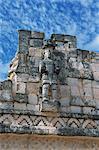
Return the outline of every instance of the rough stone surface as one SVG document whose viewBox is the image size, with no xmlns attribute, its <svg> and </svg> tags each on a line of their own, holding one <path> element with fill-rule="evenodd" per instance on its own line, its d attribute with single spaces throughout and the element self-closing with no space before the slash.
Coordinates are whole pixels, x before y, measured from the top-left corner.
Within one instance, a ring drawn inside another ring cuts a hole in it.
<svg viewBox="0 0 99 150">
<path fill-rule="evenodd" d="M 34 136 L 24 135 L 26 136 L 22 135 L 18 135 L 12 134 L 14 135 L 0 135 L 0 146 L 1 150 L 13 150 L 13 146 L 14 148 L 14 150 L 45 150 L 45 149 L 50 150 L 68 150 L 73 149 L 86 150 L 90 150 L 88 149 L 93 150 L 98 150 L 99 144 L 99 140 L 97 139 L 87 138 L 85 139 L 84 137 L 80 138 L 77 137 L 73 138 L 75 137 L 68 138 L 70 137 L 47 137 L 46 135 L 44 136 Z M 6 142 L 6 146 L 5 144 Z"/>
<path fill-rule="evenodd" d="M 27 110 L 32 111 L 40 111 L 40 106 L 36 104 L 27 104 Z"/>
<path fill-rule="evenodd" d="M 16 94 L 14 97 L 14 100 L 18 102 L 23 102 L 27 103 L 28 99 L 28 98 L 27 94 L 17 93 Z"/>
<path fill-rule="evenodd" d="M 38 102 L 38 98 L 37 95 L 31 94 L 29 94 L 28 97 L 28 103 L 30 104 L 34 104 L 35 106 Z"/>
<path fill-rule="evenodd" d="M 11 102 L 0 102 L 0 109 L 9 109 L 7 110 L 12 109 L 13 109 L 13 103 Z"/>
<path fill-rule="evenodd" d="M 18 93 L 25 94 L 26 92 L 26 83 L 22 82 L 18 82 L 17 85 L 17 89 L 16 93 Z"/>
<path fill-rule="evenodd" d="M 47 112 L 48 111 L 49 112 L 53 111 L 54 112 L 58 112 L 60 104 L 60 103 L 56 101 L 52 102 L 54 101 L 46 101 L 48 100 L 42 102 L 42 111 Z"/>
<path fill-rule="evenodd" d="M 14 109 L 19 110 L 26 110 L 26 103 L 19 103 L 15 102 L 14 105 Z"/>
</svg>

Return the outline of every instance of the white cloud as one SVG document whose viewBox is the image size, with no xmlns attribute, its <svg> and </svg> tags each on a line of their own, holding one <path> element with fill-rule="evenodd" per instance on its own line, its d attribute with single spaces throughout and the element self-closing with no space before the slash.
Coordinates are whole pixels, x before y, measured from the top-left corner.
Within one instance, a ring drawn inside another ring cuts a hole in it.
<svg viewBox="0 0 99 150">
<path fill-rule="evenodd" d="M 52 0 L 52 2 L 73 2 L 71 3 L 78 2 L 82 4 L 80 5 L 84 5 L 82 6 L 86 7 L 92 4 L 93 2 L 93 0 Z"/>
<path fill-rule="evenodd" d="M 93 2 L 93 0 L 76 0 L 79 2 L 84 6 L 86 7 L 87 6 L 91 5 Z"/>
<path fill-rule="evenodd" d="M 3 54 L 4 54 L 3 48 L 0 46 L 0 53 Z M 0 42 L 0 44 L 1 44 L 1 43 Z"/>
<path fill-rule="evenodd" d="M 95 50 L 93 51 L 98 51 L 99 53 L 99 35 L 97 35 L 91 42 L 84 46 L 84 48 L 86 48 L 90 50 L 91 49 Z"/>
<path fill-rule="evenodd" d="M 9 67 L 9 63 L 5 63 L 5 65 L 0 59 L 0 81 L 4 80 L 5 78 L 6 73 L 7 74 Z"/>
</svg>

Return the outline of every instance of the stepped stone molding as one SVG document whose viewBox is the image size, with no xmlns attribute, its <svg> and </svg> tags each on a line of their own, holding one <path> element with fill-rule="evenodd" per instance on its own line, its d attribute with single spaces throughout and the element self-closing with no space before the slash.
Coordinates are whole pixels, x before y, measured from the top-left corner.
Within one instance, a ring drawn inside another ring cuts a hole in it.
<svg viewBox="0 0 99 150">
<path fill-rule="evenodd" d="M 73 135 L 74 133 L 79 136 L 80 135 L 83 133 L 83 135 L 92 136 L 99 136 L 99 120 L 86 119 L 68 118 L 53 117 L 43 116 L 39 116 L 17 115 L 5 114 L 0 117 L 0 126 L 5 128 L 1 128 L 0 131 L 2 134 L 6 129 L 6 132 L 11 133 L 11 132 L 14 133 L 18 132 L 27 133 L 38 133 L 36 132 L 43 134 L 51 134 L 66 135 L 66 132 L 68 134 L 67 135 Z M 67 132 L 68 131 L 69 129 L 70 133 Z M 64 133 L 63 131 L 64 129 Z M 86 134 L 85 132 L 86 130 Z M 89 134 L 88 132 L 89 130 Z M 78 132 L 76 133 L 74 132 Z M 63 132 L 60 132 L 61 131 Z"/>
</svg>

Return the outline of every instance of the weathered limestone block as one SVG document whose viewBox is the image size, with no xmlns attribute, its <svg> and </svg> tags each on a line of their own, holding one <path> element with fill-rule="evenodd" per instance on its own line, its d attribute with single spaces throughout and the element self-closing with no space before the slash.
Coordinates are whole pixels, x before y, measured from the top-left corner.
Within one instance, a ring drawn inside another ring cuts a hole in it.
<svg viewBox="0 0 99 150">
<path fill-rule="evenodd" d="M 19 58 L 18 65 L 21 65 L 19 66 L 24 67 L 28 64 L 29 58 L 28 54 L 23 52 L 18 52 L 18 60 Z"/>
<path fill-rule="evenodd" d="M 99 101 L 99 88 L 93 88 L 94 99 L 98 99 Z"/>
<path fill-rule="evenodd" d="M 71 86 L 71 96 L 75 96 L 73 97 L 78 96 L 76 97 L 80 96 L 78 97 L 82 96 L 80 94 L 80 88 L 77 86 Z"/>
<path fill-rule="evenodd" d="M 92 71 L 88 69 L 84 69 L 84 74 L 80 77 L 82 78 L 92 80 L 94 79 Z"/>
<path fill-rule="evenodd" d="M 12 101 L 13 100 L 12 93 L 10 90 L 2 90 L 2 92 L 1 96 L 2 96 L 0 100 L 1 102 L 1 100 L 6 101 Z"/>
<path fill-rule="evenodd" d="M 60 112 L 71 113 L 71 107 L 69 106 L 64 106 L 66 105 L 60 107 Z"/>
<path fill-rule="evenodd" d="M 20 103 L 22 102 L 27 103 L 28 99 L 28 98 L 27 94 L 17 93 L 16 94 L 14 97 L 14 100 Z"/>
<path fill-rule="evenodd" d="M 75 95 L 71 94 L 73 95 L 72 98 L 71 104 L 73 105 L 74 103 L 78 105 L 78 104 L 84 106 L 82 105 L 87 106 L 91 106 L 95 107 L 96 105 L 95 101 L 93 99 L 93 92 L 92 85 L 92 81 L 88 80 L 85 80 L 79 79 L 78 82 L 79 80 L 78 85 L 79 89 L 78 90 L 80 94 L 80 95 L 77 96 L 75 90 L 76 88 L 76 84 L 75 82 L 75 86 L 72 87 L 74 87 L 73 90 L 72 90 L 71 93 L 73 93 L 72 91 L 73 91 L 74 91 L 74 93 Z M 72 85 L 74 84 L 70 84 Z"/>
<path fill-rule="evenodd" d="M 30 57 L 29 60 L 30 61 L 28 65 L 29 72 L 28 72 L 30 76 L 28 77 L 33 76 L 34 80 L 35 79 L 39 77 L 39 72 L 38 74 L 39 70 L 38 70 L 40 59 L 41 61 L 40 57 Z"/>
<path fill-rule="evenodd" d="M 89 62 L 90 62 L 90 52 L 87 50 L 82 50 L 82 57 L 84 61 Z"/>
<path fill-rule="evenodd" d="M 92 63 L 91 66 L 92 71 L 95 72 L 99 72 L 99 63 Z"/>
<path fill-rule="evenodd" d="M 23 52 L 27 53 L 28 51 L 28 41 L 31 35 L 31 31 L 25 30 L 21 30 L 17 31 L 19 32 L 19 52 Z"/>
<path fill-rule="evenodd" d="M 40 80 L 39 77 L 40 79 L 38 72 L 37 68 L 38 69 L 37 67 L 32 67 L 34 68 L 29 69 L 29 75 L 30 73 L 29 80 L 30 82 L 34 82 L 34 83 L 39 81 Z"/>
<path fill-rule="evenodd" d="M 14 109 L 17 110 L 26 110 L 26 103 L 22 103 L 14 102 Z"/>
<path fill-rule="evenodd" d="M 91 80 L 84 79 L 83 82 L 84 87 L 87 88 L 91 87 L 92 85 L 91 86 L 92 82 Z"/>
<path fill-rule="evenodd" d="M 52 102 L 54 101 L 48 101 L 46 100 L 42 102 L 42 111 L 49 112 L 58 112 L 60 107 L 60 103 L 57 101 Z"/>
<path fill-rule="evenodd" d="M 93 99 L 93 91 L 91 87 L 87 88 L 84 88 L 84 98 L 88 100 Z"/>
<path fill-rule="evenodd" d="M 67 98 L 63 98 L 59 100 L 61 107 L 64 107 L 65 105 L 65 107 L 70 105 L 70 98 L 69 97 Z"/>
<path fill-rule="evenodd" d="M 33 59 L 36 59 L 36 57 L 40 57 L 38 58 L 41 59 L 42 51 L 42 49 L 40 48 L 30 47 L 29 50 L 29 56 L 32 57 L 31 59 L 35 58 Z"/>
<path fill-rule="evenodd" d="M 69 60 L 69 65 L 72 69 L 73 68 L 80 70 L 80 68 L 82 69 L 83 68 L 82 63 L 80 67 L 80 65 L 81 64 L 77 62 L 76 58 L 70 57 Z"/>
<path fill-rule="evenodd" d="M 67 55 L 69 56 L 67 57 L 74 58 L 75 58 L 76 62 L 77 60 L 77 55 L 78 57 L 77 52 L 78 51 L 70 51 Z"/>
<path fill-rule="evenodd" d="M 99 82 L 93 81 L 92 80 L 92 84 L 93 94 L 94 100 L 96 104 L 96 107 L 99 108 Z"/>
<path fill-rule="evenodd" d="M 83 82 L 81 78 L 79 81 L 79 88 L 80 96 L 83 100 L 84 98 L 84 94 L 83 83 L 81 82 Z"/>
<path fill-rule="evenodd" d="M 86 114 L 91 114 L 89 115 L 93 114 L 96 114 L 97 113 L 95 108 L 91 107 L 83 107 L 83 113 Z"/>
<path fill-rule="evenodd" d="M 44 33 L 40 32 L 31 32 L 31 38 L 29 40 L 29 46 L 32 47 L 42 47 L 43 43 L 44 35 L 45 37 Z"/>
<path fill-rule="evenodd" d="M 51 37 L 52 40 L 61 42 L 64 41 L 64 35 L 62 34 L 52 34 Z"/>
<path fill-rule="evenodd" d="M 55 40 L 56 47 L 55 45 L 55 49 L 56 51 L 66 53 L 64 52 L 69 51 L 71 50 L 62 42 L 56 42 Z M 69 50 L 67 50 L 67 49 L 68 49 Z"/>
<path fill-rule="evenodd" d="M 23 73 L 25 74 L 21 73 L 17 73 L 16 78 L 17 81 L 15 82 L 27 82 L 29 77 L 29 74 Z"/>
<path fill-rule="evenodd" d="M 76 36 L 66 35 L 64 37 L 64 41 L 65 43 L 69 41 L 70 43 L 68 44 L 70 44 L 69 48 L 72 50 L 76 50 L 77 45 L 77 41 Z M 73 48 L 75 49 L 72 49 Z"/>
<path fill-rule="evenodd" d="M 99 99 L 96 99 L 94 100 L 96 104 L 96 108 L 98 108 L 99 110 Z"/>
<path fill-rule="evenodd" d="M 37 105 L 38 103 L 38 99 L 37 95 L 31 94 L 29 94 L 28 97 L 28 103 L 33 105 Z"/>
<path fill-rule="evenodd" d="M 44 39 L 45 35 L 43 32 L 39 32 L 31 31 L 31 38 L 40 39 Z"/>
<path fill-rule="evenodd" d="M 12 88 L 12 81 L 10 80 L 6 80 L 2 82 L 2 85 L 3 89 L 7 90 L 7 89 L 11 90 Z"/>
<path fill-rule="evenodd" d="M 24 65 L 25 66 L 18 65 L 18 66 L 15 72 L 17 73 L 21 73 L 24 74 L 24 73 L 28 74 L 29 73 L 29 69 L 28 66 Z"/>
<path fill-rule="evenodd" d="M 92 99 L 87 100 L 89 99 L 84 100 L 84 102 L 85 106 L 94 107 L 95 109 L 96 105 L 96 100 Z"/>
<path fill-rule="evenodd" d="M 16 94 L 17 86 L 17 80 L 15 72 L 14 75 L 11 80 L 12 82 L 12 92 L 13 98 Z"/>
<path fill-rule="evenodd" d="M 82 62 L 82 50 L 81 49 L 77 49 L 77 53 L 78 57 L 77 58 L 78 62 Z"/>
<path fill-rule="evenodd" d="M 62 34 L 52 34 L 51 36 L 51 40 L 54 41 L 62 42 L 70 44 L 69 45 L 69 47 L 70 49 L 72 44 L 72 47 L 76 48 L 76 41 L 77 41 L 75 36 L 66 35 Z"/>
<path fill-rule="evenodd" d="M 99 61 L 98 63 L 94 62 L 96 63 L 91 63 L 90 67 L 91 65 L 91 69 L 93 73 L 94 80 L 99 81 Z"/>
<path fill-rule="evenodd" d="M 97 62 L 99 65 L 99 53 L 95 53 L 96 64 Z"/>
<path fill-rule="evenodd" d="M 37 57 L 35 60 L 35 62 L 34 67 L 38 68 L 40 61 L 41 60 Z"/>
<path fill-rule="evenodd" d="M 27 93 L 30 94 L 38 94 L 39 90 L 39 83 L 28 82 L 27 85 Z"/>
<path fill-rule="evenodd" d="M 34 59 L 36 52 L 37 48 L 31 47 L 29 47 L 29 56 L 34 58 L 31 59 Z"/>
<path fill-rule="evenodd" d="M 78 106 L 72 106 L 70 107 L 71 111 L 69 112 L 74 113 L 80 113 L 81 115 L 82 111 L 82 107 Z"/>
<path fill-rule="evenodd" d="M 28 81 L 28 82 L 33 83 L 38 83 L 40 80 L 40 76 L 39 78 L 38 74 L 33 74 L 35 75 L 30 75 Z"/>
<path fill-rule="evenodd" d="M 4 110 L 8 109 L 6 110 L 13 109 L 13 102 L 0 102 L 0 109 L 6 109 Z"/>
<path fill-rule="evenodd" d="M 79 79 L 75 78 L 67 78 L 68 84 L 68 85 L 72 87 L 73 86 L 79 86 Z"/>
<path fill-rule="evenodd" d="M 93 72 L 93 76 L 95 81 L 99 81 L 99 72 Z"/>
<path fill-rule="evenodd" d="M 27 108 L 25 108 L 29 111 L 40 111 L 40 105 L 39 104 L 35 105 L 31 104 L 27 104 Z"/>
<path fill-rule="evenodd" d="M 29 42 L 30 47 L 37 47 L 35 48 L 39 47 L 42 47 L 43 45 L 43 40 L 41 39 L 37 39 L 31 38 Z"/>
<path fill-rule="evenodd" d="M 70 97 L 70 86 L 66 85 L 61 85 L 59 86 L 59 90 L 60 90 L 58 94 L 59 94 L 60 99 L 66 99 L 64 98 L 69 99 Z"/>
<path fill-rule="evenodd" d="M 94 80 L 92 82 L 92 87 L 95 88 L 99 88 L 99 82 Z"/>
<path fill-rule="evenodd" d="M 26 83 L 24 82 L 17 82 L 17 89 L 16 93 L 18 93 L 25 94 L 26 92 Z"/>
<path fill-rule="evenodd" d="M 6 80 L 0 83 L 0 101 L 12 101 L 13 100 L 12 91 L 12 81 L 10 80 Z"/>
<path fill-rule="evenodd" d="M 96 108 L 96 112 L 98 116 L 99 114 L 99 106 L 97 110 Z M 98 127 L 99 129 L 99 124 Z"/>
<path fill-rule="evenodd" d="M 88 100 L 80 97 L 72 97 L 71 102 L 70 100 L 70 105 L 77 106 L 85 106 L 94 107 L 95 109 L 96 105 L 96 101 L 93 99 Z"/>
<path fill-rule="evenodd" d="M 81 78 L 81 74 L 79 70 L 74 68 L 70 68 L 70 67 L 67 69 L 65 70 L 69 72 L 68 73 L 67 76 L 71 78 Z"/>
<path fill-rule="evenodd" d="M 91 61 L 92 63 L 96 62 L 96 56 L 98 53 L 91 51 L 93 52 L 90 52 Z"/>
<path fill-rule="evenodd" d="M 77 106 L 84 106 L 85 104 L 84 105 L 84 100 L 80 97 L 76 96 L 76 97 L 73 96 L 70 102 L 70 105 Z"/>
<path fill-rule="evenodd" d="M 71 94 L 72 97 L 77 97 L 75 96 L 80 97 L 81 95 L 81 93 L 82 89 L 79 84 L 80 84 L 79 81 L 80 83 L 79 79 L 73 78 L 69 78 L 67 79 L 68 81 L 68 85 L 70 86 Z"/>
<path fill-rule="evenodd" d="M 2 82 L 0 82 L 0 90 L 2 90 L 3 89 Z"/>
</svg>

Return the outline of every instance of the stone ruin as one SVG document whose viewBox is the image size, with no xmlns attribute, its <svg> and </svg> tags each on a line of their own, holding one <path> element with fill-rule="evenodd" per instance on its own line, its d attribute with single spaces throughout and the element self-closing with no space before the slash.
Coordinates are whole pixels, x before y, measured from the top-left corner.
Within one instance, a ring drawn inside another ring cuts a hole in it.
<svg viewBox="0 0 99 150">
<path fill-rule="evenodd" d="M 75 137 L 79 136 L 79 138 L 83 136 L 86 137 L 93 137 L 93 140 L 90 140 L 90 150 L 92 147 L 92 142 L 97 136 L 99 140 L 99 53 L 92 52 L 87 50 L 82 50 L 77 48 L 77 40 L 75 36 L 59 34 L 52 34 L 50 40 L 44 40 L 45 36 L 44 33 L 24 30 L 19 30 L 19 47 L 14 59 L 11 62 L 7 80 L 0 82 L 0 133 L 8 135 L 24 134 L 33 135 L 47 135 L 43 138 L 47 138 L 48 136 L 57 137 Z M 95 148 L 99 146 L 99 141 L 93 143 Z M 3 141 L 0 138 L 0 147 Z M 45 147 L 40 149 L 46 149 Z M 8 149 L 11 150 L 11 147 Z M 33 149 L 37 149 L 36 147 Z"/>
</svg>

